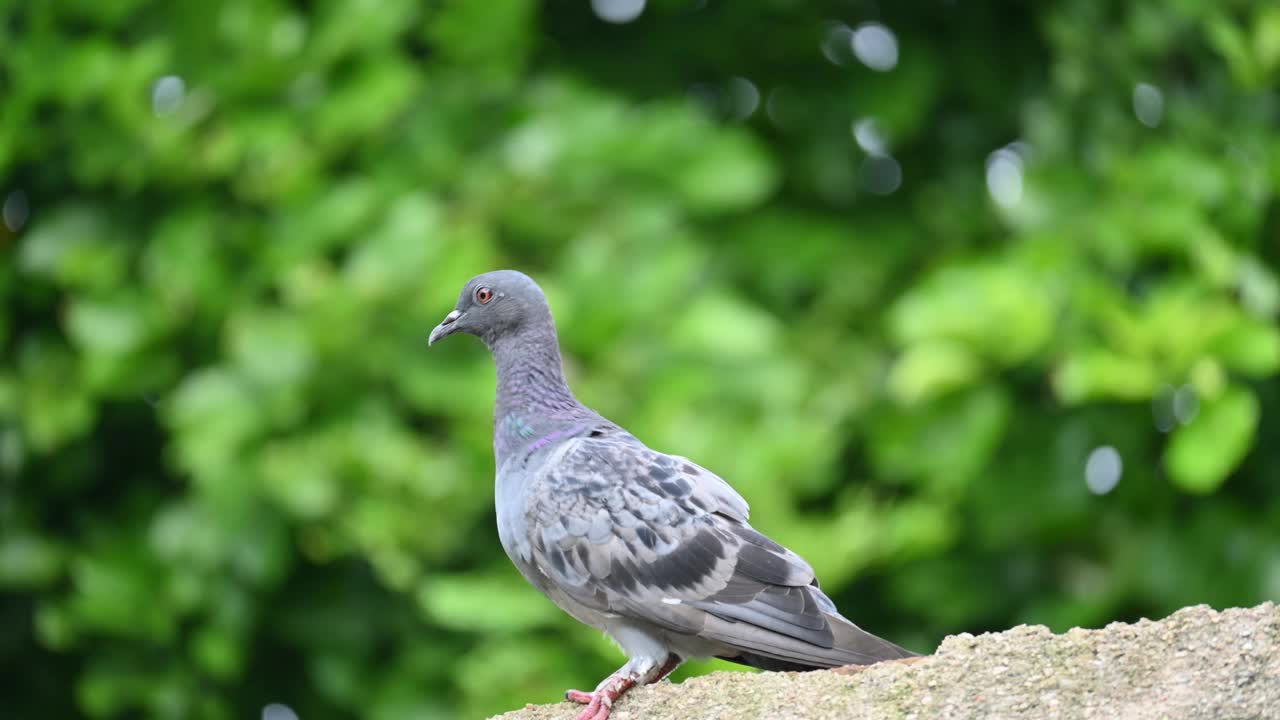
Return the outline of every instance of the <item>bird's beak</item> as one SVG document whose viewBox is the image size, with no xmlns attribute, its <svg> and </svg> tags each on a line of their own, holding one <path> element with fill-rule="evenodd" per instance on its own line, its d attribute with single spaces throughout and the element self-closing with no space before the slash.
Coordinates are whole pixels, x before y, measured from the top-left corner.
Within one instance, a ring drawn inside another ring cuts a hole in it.
<svg viewBox="0 0 1280 720">
<path fill-rule="evenodd" d="M 430 346 L 439 340 L 452 334 L 457 331 L 456 321 L 464 314 L 455 309 L 448 314 L 432 331 L 429 336 L 428 345 Z"/>
</svg>

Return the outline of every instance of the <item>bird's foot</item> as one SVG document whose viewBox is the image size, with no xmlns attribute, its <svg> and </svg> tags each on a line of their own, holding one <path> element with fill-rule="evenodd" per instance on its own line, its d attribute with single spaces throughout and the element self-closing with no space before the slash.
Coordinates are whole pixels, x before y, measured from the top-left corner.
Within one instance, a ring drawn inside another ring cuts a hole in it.
<svg viewBox="0 0 1280 720">
<path fill-rule="evenodd" d="M 588 706 L 575 719 L 577 720 L 608 720 L 615 701 L 634 686 L 652 684 L 666 677 L 682 663 L 683 658 L 674 654 L 669 654 L 661 665 L 649 659 L 633 659 L 599 684 L 593 692 L 585 692 L 577 690 L 569 690 L 564 694 L 567 700 Z"/>
<path fill-rule="evenodd" d="M 607 720 L 611 712 L 614 702 L 637 683 L 632 676 L 615 673 L 600 684 L 595 691 L 589 693 L 577 690 L 567 690 L 565 699 L 588 706 L 577 716 L 576 720 Z"/>
</svg>

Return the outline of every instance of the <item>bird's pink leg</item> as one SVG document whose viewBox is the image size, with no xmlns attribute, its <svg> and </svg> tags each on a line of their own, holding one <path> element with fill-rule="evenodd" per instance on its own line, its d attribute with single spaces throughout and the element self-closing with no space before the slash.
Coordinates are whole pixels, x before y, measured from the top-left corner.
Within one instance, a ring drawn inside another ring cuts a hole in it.
<svg viewBox="0 0 1280 720">
<path fill-rule="evenodd" d="M 611 675 L 591 693 L 574 690 L 566 691 L 566 698 L 572 701 L 588 705 L 577 717 L 576 720 L 607 720 L 611 712 L 614 702 L 637 683 L 635 679 L 619 671 Z"/>
<path fill-rule="evenodd" d="M 600 683 L 594 691 L 589 693 L 577 690 L 567 690 L 565 699 L 588 706 L 577 716 L 576 720 L 607 720 L 614 704 L 621 696 L 637 684 L 650 684 L 661 680 L 677 668 L 683 662 L 681 657 L 671 654 L 662 665 L 653 665 L 647 670 L 638 673 L 630 668 L 631 663 L 627 664 Z"/>
</svg>

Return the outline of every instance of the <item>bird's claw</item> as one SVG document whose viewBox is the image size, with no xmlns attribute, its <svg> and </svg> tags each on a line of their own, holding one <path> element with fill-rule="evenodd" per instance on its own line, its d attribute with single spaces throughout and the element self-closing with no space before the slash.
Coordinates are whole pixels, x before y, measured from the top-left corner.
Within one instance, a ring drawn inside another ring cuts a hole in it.
<svg viewBox="0 0 1280 720">
<path fill-rule="evenodd" d="M 594 691 L 589 693 L 577 690 L 569 690 L 564 694 L 567 700 L 588 706 L 574 720 L 607 720 L 611 713 L 614 702 L 636 684 L 636 677 L 621 673 L 613 674 L 603 682 Z"/>
<path fill-rule="evenodd" d="M 589 693 L 574 689 L 570 689 L 565 692 L 565 698 L 569 701 L 581 704 L 589 704 L 594 697 L 593 693 Z"/>
<path fill-rule="evenodd" d="M 570 690 L 566 692 L 566 699 L 588 706 L 577 716 L 574 720 L 607 720 L 612 710 L 613 700 L 607 691 L 597 691 L 590 693 L 574 690 Z"/>
</svg>

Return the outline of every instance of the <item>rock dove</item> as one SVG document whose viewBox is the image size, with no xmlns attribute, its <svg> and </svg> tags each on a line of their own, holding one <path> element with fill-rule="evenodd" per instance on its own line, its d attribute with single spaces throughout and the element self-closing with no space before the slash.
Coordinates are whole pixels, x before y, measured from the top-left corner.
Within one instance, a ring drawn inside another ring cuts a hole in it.
<svg viewBox="0 0 1280 720">
<path fill-rule="evenodd" d="M 747 502 L 721 478 L 686 458 L 653 450 L 626 430 L 578 402 L 565 381 L 553 316 L 542 290 L 531 278 L 515 270 L 498 270 L 468 280 L 455 307 L 430 334 L 429 345 L 457 332 L 476 335 L 489 347 L 497 367 L 494 438 L 497 524 L 502 547 L 525 578 L 572 617 L 611 636 L 630 659 L 591 692 L 568 690 L 566 698 L 587 705 L 577 720 L 606 720 L 615 701 L 633 686 L 657 682 L 690 657 L 717 657 L 768 670 L 805 670 L 912 657 L 913 653 L 866 632 L 844 618 L 820 588 L 812 567 L 801 557 L 750 527 Z"/>
</svg>

